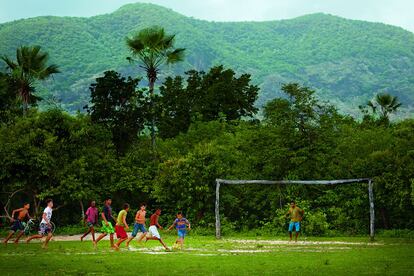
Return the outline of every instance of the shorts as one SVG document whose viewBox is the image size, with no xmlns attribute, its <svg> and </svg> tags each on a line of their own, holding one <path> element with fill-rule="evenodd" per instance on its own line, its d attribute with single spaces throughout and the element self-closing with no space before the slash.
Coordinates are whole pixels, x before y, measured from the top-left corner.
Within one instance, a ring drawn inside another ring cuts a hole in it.
<svg viewBox="0 0 414 276">
<path fill-rule="evenodd" d="M 183 238 L 184 239 L 187 233 L 186 229 L 178 229 L 178 236 L 179 238 Z"/>
<path fill-rule="evenodd" d="M 294 227 L 295 227 L 295 231 L 298 232 L 300 231 L 300 222 L 291 222 L 289 223 L 289 227 L 288 231 L 291 232 L 292 232 Z"/>
<path fill-rule="evenodd" d="M 138 232 L 146 233 L 147 231 L 144 224 L 136 223 L 134 224 L 134 228 L 131 235 L 135 238 Z"/>
<path fill-rule="evenodd" d="M 156 226 L 154 225 L 153 225 L 149 227 L 149 232 L 152 236 L 157 238 L 160 239 L 161 239 L 160 235 Z"/>
<path fill-rule="evenodd" d="M 90 228 L 94 227 L 95 223 L 91 222 L 88 221 L 86 224 L 88 228 Z"/>
<path fill-rule="evenodd" d="M 40 223 L 39 232 L 39 234 L 44 236 L 47 235 L 52 232 L 51 226 L 47 225 L 49 224 L 44 223 Z"/>
<path fill-rule="evenodd" d="M 109 234 L 114 234 L 115 232 L 115 231 L 111 223 L 111 222 L 108 221 L 108 225 L 105 224 L 105 221 L 102 221 L 102 225 L 101 232 L 103 232 Z"/>
<path fill-rule="evenodd" d="M 17 219 L 15 220 L 14 221 L 10 229 L 11 229 L 11 231 L 15 232 L 24 230 L 24 227 L 21 221 Z"/>
<path fill-rule="evenodd" d="M 118 239 L 124 239 L 128 238 L 128 236 L 126 232 L 124 227 L 122 226 L 116 225 L 115 227 L 116 235 Z"/>
</svg>

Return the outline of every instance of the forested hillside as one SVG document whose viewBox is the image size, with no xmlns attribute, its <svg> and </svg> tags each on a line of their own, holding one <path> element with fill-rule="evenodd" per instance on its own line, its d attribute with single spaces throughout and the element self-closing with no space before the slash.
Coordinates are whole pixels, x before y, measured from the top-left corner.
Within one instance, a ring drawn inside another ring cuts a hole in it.
<svg viewBox="0 0 414 276">
<path fill-rule="evenodd" d="M 81 110 L 89 100 L 88 85 L 106 70 L 114 69 L 125 74 L 137 75 L 135 68 L 127 62 L 128 51 L 125 45 L 125 37 L 144 27 L 151 25 L 160 25 L 177 34 L 177 46 L 187 48 L 185 62 L 174 67 L 174 71 L 164 71 L 164 75 L 180 74 L 189 69 L 206 70 L 213 65 L 223 64 L 234 69 L 239 73 L 251 73 L 254 81 L 261 89 L 257 104 L 260 108 L 267 100 L 279 96 L 281 83 L 293 81 L 302 83 L 315 89 L 321 99 L 331 101 L 343 112 L 358 115 L 358 105 L 363 104 L 379 92 L 386 92 L 398 96 L 403 105 L 399 116 L 405 117 L 412 116 L 414 90 L 414 34 L 397 27 L 381 24 L 350 20 L 324 14 L 315 14 L 288 20 L 261 22 L 243 22 L 231 23 L 209 22 L 186 17 L 166 8 L 149 4 L 129 4 L 112 13 L 88 18 L 60 17 L 39 17 L 0 24 L 0 53 L 11 56 L 20 45 L 39 45 L 50 54 L 51 62 L 60 66 L 62 73 L 57 75 L 37 92 L 45 98 L 53 97 L 62 101 L 63 108 L 72 111 Z"/>
</svg>

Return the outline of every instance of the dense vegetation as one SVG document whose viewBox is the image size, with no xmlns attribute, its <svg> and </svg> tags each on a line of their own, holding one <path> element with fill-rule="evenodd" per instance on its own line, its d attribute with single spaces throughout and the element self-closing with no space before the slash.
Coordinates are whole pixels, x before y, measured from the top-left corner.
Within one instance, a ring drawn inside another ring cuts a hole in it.
<svg viewBox="0 0 414 276">
<path fill-rule="evenodd" d="M 316 14 L 283 21 L 226 23 L 204 21 L 186 17 L 164 8 L 148 4 L 131 4 L 123 7 L 113 13 L 89 18 L 51 17 L 40 17 L 0 24 L 0 54 L 13 55 L 16 48 L 22 45 L 40 45 L 50 54 L 52 63 L 59 65 L 62 72 L 38 88 L 38 94 L 54 104 L 58 101 L 65 110 L 72 111 L 82 110 L 83 106 L 90 101 L 88 86 L 99 75 L 110 68 L 128 75 L 137 76 L 135 68 L 127 63 L 128 50 L 125 46 L 124 38 L 149 25 L 158 25 L 165 26 L 169 32 L 177 33 L 177 46 L 187 48 L 185 61 L 171 68 L 166 67 L 161 78 L 175 74 L 181 75 L 189 69 L 206 70 L 215 65 L 223 64 L 239 73 L 251 73 L 254 83 L 261 88 L 257 106 L 261 108 L 264 103 L 273 98 L 283 96 L 279 84 L 298 81 L 316 89 L 319 98 L 330 101 L 341 111 L 347 114 L 360 115 L 357 106 L 371 99 L 378 92 L 387 92 L 397 96 L 404 105 L 400 117 L 412 117 L 414 94 L 414 42 L 414 34 L 399 28 L 380 24 L 349 20 L 323 14 Z"/>
<path fill-rule="evenodd" d="M 25 201 L 31 201 L 35 214 L 41 212 L 42 200 L 48 197 L 54 198 L 58 209 L 54 214 L 54 220 L 60 225 L 80 223 L 82 211 L 89 200 L 101 201 L 108 195 L 113 197 L 114 206 L 117 211 L 125 201 L 137 208 L 140 202 L 148 202 L 150 210 L 157 206 L 163 207 L 166 218 L 171 219 L 176 210 L 183 210 L 196 228 L 212 229 L 214 218 L 214 180 L 218 178 L 241 179 L 335 179 L 373 176 L 378 228 L 414 228 L 414 120 L 408 119 L 393 124 L 383 113 L 377 114 L 366 109 L 363 121 L 339 114 L 335 107 L 319 102 L 313 90 L 295 83 L 284 84 L 281 89 L 286 96 L 270 101 L 264 108 L 264 117 L 261 121 L 251 118 L 257 111 L 254 104 L 259 88 L 251 83 L 249 74 L 237 76 L 233 70 L 219 66 L 205 72 L 191 71 L 187 73 L 187 81 L 183 82 L 184 77 L 167 78 L 160 88 L 161 92 L 152 105 L 148 100 L 148 91 L 139 87 L 139 79 L 126 78 L 113 71 L 108 71 L 90 86 L 92 100 L 87 114 L 71 115 L 56 107 L 41 112 L 32 107 L 22 116 L 18 94 L 13 93 L 13 76 L 6 72 L 1 75 L 0 89 L 6 104 L 1 106 L 0 149 L 0 161 L 1 203 L 9 210 Z M 270 234 L 284 231 L 285 221 L 283 217 L 288 201 L 294 198 L 306 212 L 305 221 L 308 233 L 316 235 L 332 233 L 368 233 L 368 209 L 367 186 L 359 184 L 333 187 L 275 186 L 223 187 L 222 208 L 224 233 L 235 230 L 260 228 Z M 155 149 L 151 144 L 148 126 L 153 118 L 159 131 Z M 381 103 L 380 98 L 370 105 Z M 390 102 L 398 105 L 393 97 Z"/>
</svg>

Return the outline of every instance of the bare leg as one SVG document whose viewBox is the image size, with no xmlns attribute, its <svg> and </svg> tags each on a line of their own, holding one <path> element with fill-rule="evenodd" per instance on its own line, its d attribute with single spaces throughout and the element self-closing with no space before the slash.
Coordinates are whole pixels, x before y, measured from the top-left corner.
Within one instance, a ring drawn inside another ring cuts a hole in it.
<svg viewBox="0 0 414 276">
<path fill-rule="evenodd" d="M 52 237 L 52 233 L 48 233 L 48 234 L 44 243 L 42 247 L 42 248 L 46 249 L 48 248 L 48 244 L 49 242 Z"/>
<path fill-rule="evenodd" d="M 171 251 L 170 250 L 166 245 L 162 239 L 158 239 L 159 241 L 167 251 Z"/>
<path fill-rule="evenodd" d="M 295 241 L 296 243 L 300 232 L 296 232 Z"/>
<path fill-rule="evenodd" d="M 131 237 L 127 239 L 126 243 L 126 247 L 128 247 L 130 242 L 135 238 L 135 236 L 131 236 Z"/>
<path fill-rule="evenodd" d="M 43 235 L 39 234 L 35 235 L 33 235 L 29 237 L 26 239 L 26 243 L 28 243 L 33 239 L 39 239 L 43 238 Z"/>
<path fill-rule="evenodd" d="M 147 232 L 143 233 L 142 233 L 137 242 L 140 243 L 144 238 L 145 237 L 146 237 Z M 146 242 L 146 239 L 145 240 Z"/>
<path fill-rule="evenodd" d="M 15 241 L 13 242 L 17 244 L 18 243 L 20 238 L 23 236 L 24 232 L 25 231 L 20 231 L 18 235 L 17 234 Z"/>
<path fill-rule="evenodd" d="M 89 227 L 88 231 L 81 236 L 80 240 L 83 241 L 83 238 L 87 236 L 91 231 Z"/>
<path fill-rule="evenodd" d="M 184 239 L 185 238 L 180 238 L 179 241 L 180 247 L 181 245 L 181 251 L 183 249 Z"/>
<path fill-rule="evenodd" d="M 289 232 L 290 241 L 292 241 L 292 232 Z"/>
<path fill-rule="evenodd" d="M 121 243 L 128 239 L 129 238 L 122 238 L 124 239 L 119 239 L 118 241 L 114 246 L 118 251 L 119 249 L 119 247 Z"/>
<path fill-rule="evenodd" d="M 11 231 L 3 242 L 3 243 L 7 244 L 9 239 L 13 236 L 15 232 L 13 231 Z"/>
<path fill-rule="evenodd" d="M 94 246 L 96 247 L 98 242 L 107 235 L 107 233 L 103 233 L 94 241 L 93 242 Z"/>
<path fill-rule="evenodd" d="M 95 240 L 95 234 L 94 227 L 91 227 L 91 232 L 93 240 L 94 242 Z"/>
<path fill-rule="evenodd" d="M 112 232 L 110 235 L 110 244 L 113 249 L 114 246 L 114 235 Z"/>
</svg>

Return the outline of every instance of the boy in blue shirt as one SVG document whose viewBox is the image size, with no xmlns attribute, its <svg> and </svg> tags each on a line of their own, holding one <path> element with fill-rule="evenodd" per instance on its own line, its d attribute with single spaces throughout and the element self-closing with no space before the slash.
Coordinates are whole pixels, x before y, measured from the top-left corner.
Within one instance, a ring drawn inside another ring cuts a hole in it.
<svg viewBox="0 0 414 276">
<path fill-rule="evenodd" d="M 177 217 L 174 222 L 168 229 L 169 230 L 170 230 L 174 227 L 176 228 L 178 233 L 178 237 L 175 243 L 175 245 L 179 245 L 181 248 L 182 249 L 183 247 L 184 239 L 187 233 L 187 225 L 189 231 L 191 230 L 191 226 L 189 221 L 185 218 L 183 217 L 182 212 L 178 212 L 177 215 Z"/>
</svg>

